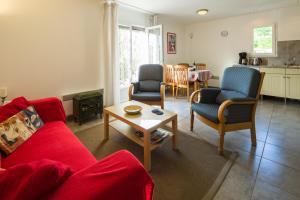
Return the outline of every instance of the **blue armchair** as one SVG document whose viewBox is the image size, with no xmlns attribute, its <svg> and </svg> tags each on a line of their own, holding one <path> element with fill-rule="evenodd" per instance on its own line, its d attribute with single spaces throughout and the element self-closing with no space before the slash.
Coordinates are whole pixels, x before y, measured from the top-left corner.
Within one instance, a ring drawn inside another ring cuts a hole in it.
<svg viewBox="0 0 300 200">
<path fill-rule="evenodd" d="M 165 87 L 163 83 L 163 68 L 161 65 L 155 64 L 147 64 L 140 66 L 139 70 L 138 81 L 139 82 L 132 83 L 130 87 L 129 88 L 129 100 L 134 100 L 142 102 L 151 105 L 160 105 L 163 110 L 164 106 Z"/>
<path fill-rule="evenodd" d="M 220 154 L 223 154 L 224 138 L 225 132 L 246 129 L 250 129 L 251 135 L 252 145 L 256 146 L 255 114 L 258 100 L 259 98 L 264 76 L 265 74 L 254 69 L 245 67 L 234 66 L 226 69 L 222 81 L 221 88 L 204 88 L 193 93 L 190 98 L 191 106 L 190 126 L 190 130 L 193 131 L 194 116 L 207 125 L 217 130 L 220 136 L 218 149 Z"/>
</svg>

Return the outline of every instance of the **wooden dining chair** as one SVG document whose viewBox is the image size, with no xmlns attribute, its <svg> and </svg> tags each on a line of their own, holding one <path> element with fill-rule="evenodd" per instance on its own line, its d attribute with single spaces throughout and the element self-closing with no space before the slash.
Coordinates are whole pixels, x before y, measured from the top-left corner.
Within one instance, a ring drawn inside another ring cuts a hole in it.
<svg viewBox="0 0 300 200">
<path fill-rule="evenodd" d="M 188 67 L 184 65 L 178 65 L 174 66 L 174 71 L 176 79 L 176 97 L 178 97 L 178 90 L 181 89 L 185 89 L 186 91 L 188 101 L 189 99 L 189 95 L 190 91 L 189 89 L 190 83 L 189 85 L 188 71 Z"/>
<path fill-rule="evenodd" d="M 166 87 L 171 87 L 172 91 L 172 96 L 174 96 L 175 92 L 175 83 L 176 85 L 175 79 L 174 66 L 172 65 L 167 64 L 165 65 L 164 66 L 164 82 Z"/>
<path fill-rule="evenodd" d="M 187 63 L 180 63 L 177 65 L 182 65 L 187 67 L 191 66 Z"/>
<path fill-rule="evenodd" d="M 208 81 L 198 81 L 198 83 L 194 85 L 196 86 L 195 89 L 196 90 L 201 88 L 202 87 L 208 87 Z M 206 70 L 206 64 L 204 63 L 198 63 L 194 66 L 196 66 L 196 70 Z"/>
</svg>

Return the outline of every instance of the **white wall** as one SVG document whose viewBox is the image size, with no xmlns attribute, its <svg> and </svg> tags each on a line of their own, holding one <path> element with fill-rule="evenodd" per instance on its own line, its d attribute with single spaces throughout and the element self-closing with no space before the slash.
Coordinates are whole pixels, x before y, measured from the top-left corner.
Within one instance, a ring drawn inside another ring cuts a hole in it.
<svg viewBox="0 0 300 200">
<path fill-rule="evenodd" d="M 164 63 L 167 64 L 175 64 L 182 63 L 187 61 L 184 56 L 185 54 L 185 31 L 184 33 L 185 28 L 184 24 L 179 23 L 173 20 L 172 18 L 163 16 L 164 15 L 159 15 L 158 18 L 158 24 L 162 24 L 163 26 L 163 36 L 164 44 L 163 42 L 164 54 Z M 177 45 L 177 50 L 176 54 L 168 54 L 167 51 L 167 32 L 176 33 Z"/>
<path fill-rule="evenodd" d="M 252 38 L 252 27 L 257 26 L 275 23 L 277 24 L 278 34 L 278 41 L 289 40 L 300 40 L 300 6 L 291 7 L 245 15 L 212 21 L 193 24 L 186 26 L 185 31 L 185 41 L 186 45 L 185 47 L 186 51 L 185 58 L 191 63 L 195 60 L 198 62 L 205 62 L 210 70 L 211 69 L 214 75 L 222 76 L 224 69 L 238 62 L 238 53 L 244 51 L 251 52 Z M 221 37 L 219 33 L 226 29 L 229 33 L 228 37 Z M 190 33 L 194 35 L 193 39 L 188 38 Z M 216 85 L 216 82 L 211 82 L 211 85 Z"/>
<path fill-rule="evenodd" d="M 145 27 L 150 26 L 150 17 L 151 15 L 140 11 L 119 5 L 118 10 L 118 23 L 122 25 L 126 25 L 129 26 L 133 25 Z"/>
<path fill-rule="evenodd" d="M 101 17 L 102 7 L 99 0 L 10 0 L 8 1 L 0 1 L 0 71 L 1 75 L 0 82 L 0 86 L 4 86 L 8 87 L 9 99 L 23 95 L 30 99 L 61 95 L 88 90 L 97 89 L 103 85 L 101 82 L 99 36 L 102 33 L 100 29 L 102 21 Z"/>
</svg>

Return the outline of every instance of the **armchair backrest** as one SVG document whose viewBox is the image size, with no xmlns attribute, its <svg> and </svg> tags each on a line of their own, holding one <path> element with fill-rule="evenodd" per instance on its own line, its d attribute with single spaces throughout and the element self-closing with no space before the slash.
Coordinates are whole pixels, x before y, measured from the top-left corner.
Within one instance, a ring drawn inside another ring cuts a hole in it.
<svg viewBox="0 0 300 200">
<path fill-rule="evenodd" d="M 230 90 L 239 92 L 247 96 L 248 97 L 256 98 L 257 97 L 257 93 L 259 89 L 261 79 L 261 75 L 259 71 L 255 69 L 246 67 L 237 67 L 233 66 L 235 67 L 230 67 L 225 70 L 224 73 L 222 81 L 221 88 L 223 90 Z"/>
<path fill-rule="evenodd" d="M 139 83 L 139 90 L 145 92 L 159 92 L 160 90 L 160 85 L 162 81 L 163 83 L 163 68 L 161 65 L 157 64 L 145 64 L 140 66 L 139 71 L 138 79 Z"/>
</svg>

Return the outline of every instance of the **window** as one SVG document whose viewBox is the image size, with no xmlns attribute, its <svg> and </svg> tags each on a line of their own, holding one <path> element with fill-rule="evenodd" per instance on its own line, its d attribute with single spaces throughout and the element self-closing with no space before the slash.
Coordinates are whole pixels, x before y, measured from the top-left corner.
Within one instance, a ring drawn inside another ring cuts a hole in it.
<svg viewBox="0 0 300 200">
<path fill-rule="evenodd" d="M 276 54 L 276 47 L 275 32 L 275 28 L 274 24 L 269 26 L 255 27 L 253 30 L 253 53 L 256 55 L 275 56 Z"/>
<path fill-rule="evenodd" d="M 160 26 L 145 28 L 133 26 L 130 27 L 128 26 L 119 25 L 118 39 L 119 45 L 119 60 L 120 76 L 120 80 L 121 88 L 128 87 L 131 82 L 137 81 L 138 71 L 138 67 L 143 64 L 150 63 L 157 64 L 162 63 L 162 46 L 161 33 L 162 27 Z"/>
<path fill-rule="evenodd" d="M 131 73 L 131 80 L 130 82 L 137 81 L 138 75 L 138 68 L 140 65 L 148 63 L 148 56 L 147 39 L 146 30 L 143 28 L 132 27 L 132 49 L 131 56 L 132 54 Z M 127 84 L 129 85 L 131 83 Z"/>
<path fill-rule="evenodd" d="M 119 45 L 119 60 L 120 78 L 120 82 L 121 86 L 125 85 L 130 83 L 132 78 L 131 75 L 130 69 L 131 63 L 131 31 L 129 27 L 120 26 L 119 29 L 119 35 L 118 33 L 119 39 L 118 37 Z"/>
</svg>

